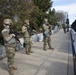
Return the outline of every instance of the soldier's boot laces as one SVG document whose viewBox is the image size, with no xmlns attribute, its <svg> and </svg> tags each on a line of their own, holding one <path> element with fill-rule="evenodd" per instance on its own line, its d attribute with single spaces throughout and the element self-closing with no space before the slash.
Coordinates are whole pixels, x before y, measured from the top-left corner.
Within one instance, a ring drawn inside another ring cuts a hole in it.
<svg viewBox="0 0 76 75">
<path fill-rule="evenodd" d="M 12 68 L 13 70 L 17 70 L 17 68 L 13 66 Z"/>
</svg>

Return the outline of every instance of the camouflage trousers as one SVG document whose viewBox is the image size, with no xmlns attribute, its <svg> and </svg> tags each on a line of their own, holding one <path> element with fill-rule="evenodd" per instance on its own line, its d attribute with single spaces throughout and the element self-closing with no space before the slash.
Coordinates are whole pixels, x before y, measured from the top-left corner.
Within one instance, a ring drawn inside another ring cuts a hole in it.
<svg viewBox="0 0 76 75">
<path fill-rule="evenodd" d="M 25 51 L 27 52 L 31 51 L 31 43 L 30 38 L 24 38 L 25 46 Z"/>
<path fill-rule="evenodd" d="M 8 66 L 9 70 L 9 74 L 12 75 L 13 75 L 12 68 L 14 64 L 14 60 L 15 52 L 15 46 L 12 46 L 8 45 L 10 46 L 5 46 L 6 48 L 6 53 Z"/>
<path fill-rule="evenodd" d="M 46 49 L 48 43 L 49 49 L 51 46 L 51 37 L 50 36 L 46 37 L 44 36 L 43 40 L 44 42 L 43 49 L 47 50 Z"/>
</svg>

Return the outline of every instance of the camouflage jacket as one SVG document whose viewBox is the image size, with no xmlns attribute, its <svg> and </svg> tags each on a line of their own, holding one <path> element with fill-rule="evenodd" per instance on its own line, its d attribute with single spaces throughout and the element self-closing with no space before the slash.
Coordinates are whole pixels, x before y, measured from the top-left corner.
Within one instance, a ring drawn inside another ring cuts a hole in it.
<svg viewBox="0 0 76 75">
<path fill-rule="evenodd" d="M 51 35 L 51 25 L 48 23 L 44 23 L 42 26 L 43 34 L 44 36 L 48 36 Z"/>
<path fill-rule="evenodd" d="M 12 44 L 16 43 L 16 41 L 14 37 L 12 37 L 12 34 L 9 34 L 9 29 L 6 29 L 6 28 L 2 30 L 2 34 L 4 41 L 5 44 Z"/>
<path fill-rule="evenodd" d="M 31 37 L 30 36 L 30 29 L 26 27 L 28 26 L 23 26 L 22 28 L 22 32 L 25 38 Z"/>
</svg>

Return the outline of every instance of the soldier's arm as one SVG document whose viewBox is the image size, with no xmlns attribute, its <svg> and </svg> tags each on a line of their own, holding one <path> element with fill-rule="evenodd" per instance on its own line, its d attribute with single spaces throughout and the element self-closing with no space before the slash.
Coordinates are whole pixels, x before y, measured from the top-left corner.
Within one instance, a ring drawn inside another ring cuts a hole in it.
<svg viewBox="0 0 76 75">
<path fill-rule="evenodd" d="M 14 34 L 9 34 L 8 32 L 6 33 L 7 32 L 2 32 L 2 35 L 5 41 L 8 41 L 12 39 L 13 35 Z"/>
<path fill-rule="evenodd" d="M 12 39 L 13 37 L 13 35 L 11 34 L 7 37 L 5 37 L 5 40 L 8 41 Z"/>
<path fill-rule="evenodd" d="M 24 25 L 22 28 L 22 33 L 24 33 L 28 30 L 27 29 Z"/>
<path fill-rule="evenodd" d="M 49 25 L 50 29 L 51 31 L 52 29 L 52 25 Z"/>
<path fill-rule="evenodd" d="M 43 23 L 43 28 L 45 32 L 49 27 L 44 24 Z"/>
</svg>

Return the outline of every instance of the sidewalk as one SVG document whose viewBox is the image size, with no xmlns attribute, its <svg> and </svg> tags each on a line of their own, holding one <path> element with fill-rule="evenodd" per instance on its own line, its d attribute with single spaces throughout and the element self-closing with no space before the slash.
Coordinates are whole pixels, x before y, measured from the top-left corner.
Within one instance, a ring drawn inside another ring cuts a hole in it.
<svg viewBox="0 0 76 75">
<path fill-rule="evenodd" d="M 26 55 L 24 50 L 23 49 L 19 51 L 16 52 L 15 61 L 15 66 L 19 69 L 17 70 L 16 70 L 14 75 L 69 75 L 68 71 L 69 73 L 69 58 L 67 57 L 71 56 L 67 53 L 69 53 L 70 39 L 70 34 L 68 33 L 64 34 L 64 33 L 61 29 L 59 32 L 51 36 L 52 40 L 52 47 L 53 47 L 56 49 L 54 50 L 53 51 L 48 49 L 49 50 L 45 51 L 43 49 L 43 42 L 37 42 L 33 44 L 32 49 L 33 52 L 35 52 L 30 55 Z M 7 61 L 6 61 L 7 59 L 6 58 L 0 61 L 0 75 L 9 75 L 7 69 L 8 71 L 7 65 Z M 71 75 L 73 75 L 73 70 L 71 67 L 72 70 L 70 70 L 71 71 Z M 70 63 L 70 65 L 73 65 L 73 63 Z"/>
</svg>

